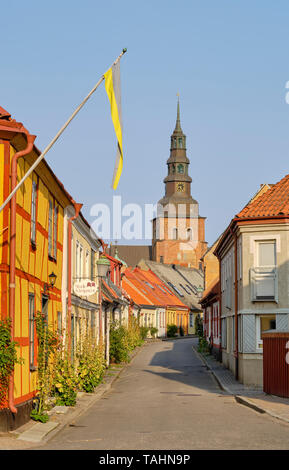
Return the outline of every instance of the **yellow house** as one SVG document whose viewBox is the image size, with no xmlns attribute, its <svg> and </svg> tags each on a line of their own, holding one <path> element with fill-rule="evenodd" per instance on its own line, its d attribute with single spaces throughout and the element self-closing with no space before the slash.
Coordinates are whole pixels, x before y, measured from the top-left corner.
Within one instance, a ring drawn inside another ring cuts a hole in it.
<svg viewBox="0 0 289 470">
<path fill-rule="evenodd" d="M 0 214 L 0 279 L 1 319 L 10 318 L 12 323 L 12 338 L 19 344 L 19 356 L 23 358 L 23 365 L 16 365 L 7 395 L 7 402 L 1 405 L 7 410 L 0 410 L 0 429 L 13 429 L 26 421 L 30 414 L 32 399 L 36 392 L 37 349 L 36 332 L 34 319 L 36 312 L 43 312 L 48 322 L 56 328 L 61 323 L 62 307 L 61 291 L 63 238 L 63 220 L 65 207 L 72 204 L 72 199 L 46 162 L 42 160 L 18 191 L 11 201 Z M 33 143 L 35 137 L 30 135 L 21 123 L 15 122 L 6 111 L 0 108 L 0 203 L 2 204 L 18 181 L 25 175 L 40 153 Z"/>
</svg>

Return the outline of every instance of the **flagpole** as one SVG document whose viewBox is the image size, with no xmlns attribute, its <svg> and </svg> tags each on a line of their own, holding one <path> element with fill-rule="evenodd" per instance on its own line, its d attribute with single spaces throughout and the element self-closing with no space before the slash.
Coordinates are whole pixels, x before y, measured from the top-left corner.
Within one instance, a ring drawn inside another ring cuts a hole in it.
<svg viewBox="0 0 289 470">
<path fill-rule="evenodd" d="M 64 131 L 70 123 L 82 108 L 98 87 L 104 79 L 104 73 L 99 80 L 82 102 L 76 109 L 66 122 L 61 128 L 52 140 L 30 168 L 19 182 L 17 185 L 9 195 L 5 201 L 0 208 L 0 213 L 12 198 L 17 191 L 27 178 L 33 171 L 40 162 L 59 138 Z M 118 62 L 125 53 L 128 50 L 124 48 L 121 53 L 113 63 L 110 68 Z"/>
</svg>

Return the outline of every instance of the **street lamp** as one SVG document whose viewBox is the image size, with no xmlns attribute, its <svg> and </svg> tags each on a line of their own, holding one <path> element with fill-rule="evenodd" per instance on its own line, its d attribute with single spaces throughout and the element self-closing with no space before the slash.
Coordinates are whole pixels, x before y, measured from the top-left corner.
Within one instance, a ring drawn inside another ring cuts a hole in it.
<svg viewBox="0 0 289 470">
<path fill-rule="evenodd" d="M 96 262 L 97 268 L 97 274 L 100 279 L 99 286 L 99 340 L 102 341 L 103 337 L 103 327 L 102 322 L 103 324 L 102 301 L 102 291 L 101 287 L 102 281 L 107 275 L 110 268 L 110 262 L 106 256 L 102 255 Z M 109 366 L 109 327 L 107 319 L 107 314 L 105 309 L 104 313 L 105 329 L 104 335 L 105 334 L 104 341 L 105 339 L 105 345 L 106 365 Z"/>
<path fill-rule="evenodd" d="M 105 256 L 101 256 L 96 262 L 98 275 L 101 278 L 105 278 L 110 267 L 110 262 Z"/>
<path fill-rule="evenodd" d="M 203 292 L 204 290 L 202 286 L 200 284 L 197 289 L 197 295 L 200 300 L 202 297 Z"/>
</svg>

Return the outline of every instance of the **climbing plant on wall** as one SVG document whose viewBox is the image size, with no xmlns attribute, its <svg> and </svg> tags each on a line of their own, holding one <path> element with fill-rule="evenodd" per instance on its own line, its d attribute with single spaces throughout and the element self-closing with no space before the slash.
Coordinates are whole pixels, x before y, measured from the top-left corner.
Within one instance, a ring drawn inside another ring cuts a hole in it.
<svg viewBox="0 0 289 470">
<path fill-rule="evenodd" d="M 19 363 L 19 364 L 23 363 L 23 359 L 17 357 L 17 343 L 14 341 L 12 341 L 11 332 L 11 323 L 9 319 L 5 320 L 0 320 L 0 408 L 3 408 L 5 405 L 7 396 L 9 381 L 11 375 L 14 369 L 15 364 Z"/>
</svg>

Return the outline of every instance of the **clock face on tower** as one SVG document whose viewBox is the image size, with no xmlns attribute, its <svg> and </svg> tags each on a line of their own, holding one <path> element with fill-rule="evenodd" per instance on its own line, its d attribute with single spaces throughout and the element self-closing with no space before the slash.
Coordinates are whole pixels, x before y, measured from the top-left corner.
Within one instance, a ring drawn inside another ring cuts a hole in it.
<svg viewBox="0 0 289 470">
<path fill-rule="evenodd" d="M 179 192 L 183 192 L 184 190 L 184 184 L 182 183 L 178 183 L 177 186 L 177 191 Z"/>
</svg>

